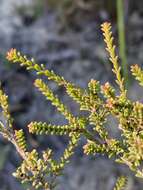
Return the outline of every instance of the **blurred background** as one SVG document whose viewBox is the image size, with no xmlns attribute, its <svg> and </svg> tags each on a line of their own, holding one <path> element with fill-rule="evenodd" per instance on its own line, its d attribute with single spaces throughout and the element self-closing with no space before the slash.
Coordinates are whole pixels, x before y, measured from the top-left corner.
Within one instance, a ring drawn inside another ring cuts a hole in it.
<svg viewBox="0 0 143 190">
<path fill-rule="evenodd" d="M 142 101 L 142 90 L 132 78 L 129 72 L 130 65 L 135 64 L 143 65 L 143 0 L 46 0 L 0 0 L 0 80 L 3 88 L 9 96 L 10 110 L 12 115 L 15 120 L 14 127 L 17 129 L 24 128 L 27 137 L 29 148 L 36 148 L 40 151 L 48 147 L 52 148 L 55 152 L 55 157 L 58 157 L 64 149 L 68 141 L 68 137 L 34 136 L 28 134 L 26 126 L 31 121 L 47 121 L 56 124 L 62 124 L 66 121 L 56 110 L 33 86 L 33 82 L 36 76 L 35 73 L 26 71 L 25 69 L 7 62 L 5 58 L 6 51 L 11 48 L 15 48 L 30 57 L 34 57 L 37 62 L 46 64 L 47 68 L 54 71 L 58 74 L 63 76 L 68 80 L 75 83 L 85 89 L 88 81 L 92 78 L 100 80 L 102 85 L 108 80 L 113 85 L 115 85 L 114 78 L 111 71 L 111 67 L 104 47 L 103 38 L 100 29 L 100 25 L 105 21 L 111 21 L 116 43 L 118 47 L 123 74 L 126 79 L 130 98 L 136 100 Z M 128 186 L 128 190 L 142 190 L 143 183 L 132 174 L 127 167 L 114 163 L 114 161 L 102 156 L 88 157 L 83 155 L 82 146 L 86 141 L 82 138 L 78 149 L 70 164 L 65 169 L 64 176 L 59 179 L 60 184 L 56 190 L 112 190 L 118 176 L 124 174 L 129 176 Z M 21 161 L 14 148 L 0 136 L 0 190 L 23 190 L 28 187 L 21 184 L 11 175 Z M 79 112 L 78 107 L 65 93 L 63 88 L 59 88 L 53 82 L 48 82 L 53 91 L 58 94 L 61 100 L 69 106 L 70 110 L 76 114 Z M 118 131 L 114 120 L 110 120 L 110 127 L 109 129 L 112 134 L 118 135 Z"/>
</svg>

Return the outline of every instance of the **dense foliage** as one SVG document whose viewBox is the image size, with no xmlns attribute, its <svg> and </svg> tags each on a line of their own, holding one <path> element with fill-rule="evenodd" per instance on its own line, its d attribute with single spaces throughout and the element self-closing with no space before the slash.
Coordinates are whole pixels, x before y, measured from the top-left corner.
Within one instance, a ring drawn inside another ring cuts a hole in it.
<svg viewBox="0 0 143 190">
<path fill-rule="evenodd" d="M 69 144 L 58 161 L 53 158 L 53 153 L 51 149 L 47 149 L 41 154 L 37 152 L 37 150 L 28 151 L 26 142 L 23 130 L 14 130 L 13 125 L 13 120 L 10 115 L 8 104 L 8 98 L 2 90 L 0 90 L 0 104 L 2 109 L 2 113 L 7 121 L 4 125 L 1 121 L 0 126 L 0 133 L 15 146 L 17 151 L 23 160 L 22 164 L 21 164 L 13 175 L 22 181 L 22 183 L 26 182 L 31 183 L 35 189 L 53 190 L 56 185 L 56 177 L 62 174 L 62 171 L 66 163 L 68 163 L 70 158 L 74 153 L 74 149 L 78 144 L 79 139 L 83 136 L 85 137 L 87 142 L 83 147 L 85 154 L 90 155 L 88 154 L 94 155 L 98 153 L 107 155 L 114 158 L 116 162 L 119 162 L 126 165 L 135 172 L 136 176 L 143 178 L 143 170 L 142 166 L 143 156 L 143 104 L 138 101 L 134 102 L 128 99 L 124 83 L 124 79 L 121 75 L 120 68 L 114 46 L 110 23 L 104 23 L 101 27 L 106 45 L 106 49 L 109 54 L 109 58 L 113 65 L 113 72 L 116 76 L 116 82 L 119 87 L 118 93 L 108 82 L 103 85 L 101 85 L 99 81 L 92 79 L 89 81 L 87 89 L 83 89 L 65 80 L 64 78 L 57 75 L 52 71 L 46 69 L 44 65 L 37 64 L 34 59 L 29 59 L 24 55 L 23 55 L 15 49 L 11 49 L 7 54 L 7 59 L 13 63 L 20 63 L 21 66 L 25 66 L 29 70 L 36 70 L 37 76 L 44 75 L 50 80 L 54 81 L 58 86 L 63 86 L 70 97 L 80 105 L 80 110 L 89 114 L 85 116 L 76 116 L 72 113 L 69 110 L 52 91 L 46 83 L 41 79 L 36 79 L 34 84 L 46 98 L 46 99 L 51 101 L 52 105 L 56 107 L 59 112 L 64 116 L 67 121 L 67 125 L 58 126 L 47 123 L 32 121 L 28 126 L 29 132 L 38 135 L 46 134 L 55 135 L 69 135 Z M 121 138 L 117 139 L 110 136 L 107 129 L 107 118 L 110 116 L 115 117 L 119 123 L 118 127 L 121 132 Z M 136 65 L 131 68 L 133 74 L 142 86 L 143 84 L 143 71 Z M 126 178 L 121 176 L 118 180 L 114 190 L 121 190 L 126 184 Z"/>
</svg>

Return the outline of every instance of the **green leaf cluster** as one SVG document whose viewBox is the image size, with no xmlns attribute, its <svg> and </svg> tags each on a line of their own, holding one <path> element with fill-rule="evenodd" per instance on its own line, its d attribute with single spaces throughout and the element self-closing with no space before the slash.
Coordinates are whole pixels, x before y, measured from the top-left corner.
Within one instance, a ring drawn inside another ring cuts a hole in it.
<svg viewBox="0 0 143 190">
<path fill-rule="evenodd" d="M 53 152 L 49 149 L 43 152 L 41 156 L 35 149 L 31 151 L 27 151 L 27 145 L 23 130 L 15 131 L 13 128 L 13 120 L 10 115 L 8 106 L 7 97 L 0 89 L 0 105 L 3 111 L 2 112 L 7 122 L 6 127 L 1 121 L 0 126 L 0 133 L 13 144 L 23 160 L 21 165 L 13 175 L 18 178 L 23 182 L 30 182 L 35 189 L 54 189 L 55 185 L 55 178 L 62 173 L 65 164 L 69 162 L 70 158 L 74 153 L 74 150 L 78 143 L 81 137 L 85 137 L 86 143 L 83 147 L 85 154 L 90 155 L 102 154 L 115 159 L 115 161 L 126 165 L 135 172 L 136 176 L 143 178 L 143 103 L 136 101 L 132 101 L 128 98 L 126 89 L 124 83 L 124 79 L 120 73 L 121 68 L 118 62 L 118 57 L 116 54 L 116 48 L 113 42 L 113 40 L 110 23 L 104 23 L 101 27 L 106 45 L 106 49 L 109 55 L 109 58 L 113 66 L 113 73 L 117 76 L 115 80 L 119 88 L 119 92 L 107 82 L 105 84 L 101 85 L 99 81 L 92 79 L 89 82 L 86 89 L 82 89 L 74 84 L 67 81 L 62 77 L 47 69 L 44 65 L 40 65 L 33 59 L 29 59 L 24 55 L 23 55 L 15 49 L 11 49 L 7 54 L 7 59 L 13 63 L 18 63 L 22 66 L 26 67 L 26 69 L 36 71 L 37 77 L 34 84 L 38 89 L 65 118 L 67 122 L 65 125 L 54 125 L 48 122 L 42 122 L 32 121 L 28 126 L 29 132 L 38 135 L 65 135 L 69 136 L 69 144 L 58 161 L 53 159 Z M 58 86 L 62 86 L 70 97 L 79 104 L 80 111 L 86 112 L 86 117 L 76 116 L 62 102 L 53 92 L 47 84 L 39 77 L 44 75 L 46 79 L 54 81 Z M 121 139 L 114 138 L 108 133 L 107 118 L 110 116 L 115 117 L 119 123 L 118 128 L 121 133 Z M 136 65 L 131 68 L 133 74 L 142 86 L 143 84 L 143 70 Z M 117 181 L 115 188 L 117 190 L 122 189 L 125 185 L 125 178 L 121 177 Z M 52 176 L 51 181 L 48 176 Z"/>
</svg>

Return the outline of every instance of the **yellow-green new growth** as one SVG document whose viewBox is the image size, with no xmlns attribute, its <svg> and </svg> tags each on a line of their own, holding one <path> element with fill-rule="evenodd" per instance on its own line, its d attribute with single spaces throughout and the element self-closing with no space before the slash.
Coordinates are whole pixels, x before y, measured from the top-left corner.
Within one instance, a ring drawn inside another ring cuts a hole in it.
<svg viewBox="0 0 143 190">
<path fill-rule="evenodd" d="M 136 65 L 131 66 L 131 70 L 133 75 L 135 76 L 136 80 L 138 80 L 141 86 L 143 86 L 143 72 L 140 67 L 136 64 Z"/>
<path fill-rule="evenodd" d="M 113 39 L 111 28 L 111 24 L 107 22 L 106 22 L 101 25 L 101 29 L 103 32 L 104 40 L 107 46 L 106 49 L 108 51 L 110 58 L 109 58 L 113 65 L 113 71 L 115 74 L 117 79 L 116 80 L 116 81 L 120 88 L 121 92 L 125 95 L 124 79 L 122 78 L 121 73 L 121 68 L 118 63 L 118 56 L 116 54 L 115 50 L 116 46 L 113 43 L 114 37 Z"/>
<path fill-rule="evenodd" d="M 22 149 L 25 153 L 27 149 L 27 146 L 24 133 L 22 129 L 20 130 L 15 130 L 15 138 L 17 142 L 18 145 L 21 149 L 21 151 Z"/>
<path fill-rule="evenodd" d="M 11 128 L 12 127 L 12 123 L 13 121 L 10 115 L 9 110 L 8 101 L 8 97 L 1 89 L 0 92 L 0 105 L 2 109 L 2 113 L 5 118 L 7 121 L 7 126 L 5 127 Z"/>
<path fill-rule="evenodd" d="M 44 65 L 40 65 L 33 59 L 29 59 L 24 55 L 23 55 L 15 49 L 11 49 L 7 54 L 7 59 L 14 63 L 18 62 L 21 66 L 25 66 L 29 70 L 35 70 L 38 76 L 42 75 L 53 81 L 59 86 L 63 86 L 69 96 L 73 98 L 74 101 L 78 103 L 82 111 L 77 117 L 67 108 L 53 92 L 45 82 L 41 79 L 36 79 L 34 84 L 38 89 L 65 118 L 68 122 L 64 125 L 55 125 L 47 122 L 41 123 L 43 122 L 32 121 L 28 126 L 30 133 L 38 135 L 67 135 L 69 138 L 69 143 L 62 156 L 58 160 L 53 159 L 53 152 L 49 149 L 42 152 L 42 157 L 36 150 L 28 151 L 27 148 L 23 130 L 14 131 L 12 125 L 12 121 L 8 107 L 7 96 L 0 89 L 0 105 L 2 109 L 2 113 L 7 121 L 4 127 L 4 123 L 0 122 L 0 133 L 6 138 L 13 143 L 23 160 L 21 165 L 14 174 L 18 178 L 23 182 L 31 183 L 34 188 L 37 189 L 53 190 L 55 186 L 55 178 L 61 174 L 64 167 L 69 161 L 71 156 L 74 154 L 74 149 L 78 146 L 78 142 L 82 136 L 87 140 L 83 147 L 84 153 L 88 155 L 105 154 L 109 157 L 113 157 L 115 161 L 127 165 L 130 169 L 134 171 L 137 176 L 143 178 L 143 104 L 137 101 L 135 102 L 128 99 L 124 83 L 124 79 L 121 75 L 121 69 L 118 63 L 118 57 L 115 52 L 115 46 L 113 43 L 113 39 L 111 29 L 111 24 L 106 22 L 101 27 L 109 56 L 113 66 L 113 71 L 116 76 L 116 83 L 119 85 L 120 91 L 119 95 L 113 87 L 107 82 L 102 85 L 94 79 L 90 80 L 87 86 L 87 89 L 83 89 L 67 81 L 62 77 L 57 75 L 52 71 L 48 70 Z M 121 134 L 121 138 L 113 138 L 108 131 L 108 126 L 109 122 L 107 122 L 109 116 L 118 120 L 118 128 Z M 133 74 L 142 86 L 143 84 L 143 72 L 139 66 L 136 65 L 131 68 Z M 121 176 L 118 180 L 114 190 L 122 190 L 125 184 L 125 178 Z M 81 116 L 85 110 L 86 116 Z M 53 175 L 53 179 L 48 179 Z"/>
<path fill-rule="evenodd" d="M 44 134 L 49 135 L 47 134 L 54 135 L 67 135 L 71 133 L 83 133 L 84 130 L 77 127 L 73 125 L 64 125 L 60 126 L 59 124 L 59 126 L 48 124 L 44 122 L 45 123 L 39 122 L 32 122 L 28 125 L 29 131 L 30 133 L 40 135 Z"/>
<path fill-rule="evenodd" d="M 120 176 L 122 177 L 119 177 L 114 188 L 114 190 L 124 190 L 126 185 L 126 181 L 127 181 L 125 177 L 124 176 Z"/>
</svg>

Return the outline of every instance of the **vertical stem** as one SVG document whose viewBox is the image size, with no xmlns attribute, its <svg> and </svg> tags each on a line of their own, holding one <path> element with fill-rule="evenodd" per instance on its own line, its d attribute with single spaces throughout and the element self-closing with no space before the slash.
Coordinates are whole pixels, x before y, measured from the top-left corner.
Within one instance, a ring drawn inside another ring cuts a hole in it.
<svg viewBox="0 0 143 190">
<path fill-rule="evenodd" d="M 127 87 L 128 84 L 128 68 L 126 54 L 126 48 L 125 33 L 125 21 L 124 8 L 124 4 L 123 0 L 117 0 L 117 18 L 118 28 L 119 44 L 119 52 L 122 64 L 122 69 L 123 75 L 125 79 L 125 83 Z"/>
</svg>

